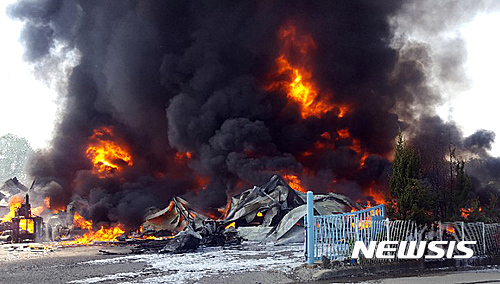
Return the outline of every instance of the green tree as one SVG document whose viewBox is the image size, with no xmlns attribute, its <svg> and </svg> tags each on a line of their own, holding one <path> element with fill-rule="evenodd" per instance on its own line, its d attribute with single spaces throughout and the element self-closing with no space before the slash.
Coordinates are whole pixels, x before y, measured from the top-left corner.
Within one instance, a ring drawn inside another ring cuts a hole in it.
<svg viewBox="0 0 500 284">
<path fill-rule="evenodd" d="M 432 213 L 434 209 L 434 199 L 428 185 L 422 180 L 421 173 L 421 161 L 420 157 L 416 151 L 408 146 L 400 132 L 395 148 L 395 156 L 393 164 L 393 171 L 389 183 L 389 196 L 387 200 L 388 214 L 391 218 L 400 219 L 409 219 L 417 221 L 419 223 L 426 223 L 432 221 Z"/>
<path fill-rule="evenodd" d="M 26 138 L 19 137 L 13 134 L 7 134 L 0 137 L 0 181 L 3 181 L 13 177 L 17 177 L 21 182 L 26 182 L 28 177 L 27 173 L 25 171 L 26 164 L 30 155 L 34 152 L 33 151 Z"/>
</svg>

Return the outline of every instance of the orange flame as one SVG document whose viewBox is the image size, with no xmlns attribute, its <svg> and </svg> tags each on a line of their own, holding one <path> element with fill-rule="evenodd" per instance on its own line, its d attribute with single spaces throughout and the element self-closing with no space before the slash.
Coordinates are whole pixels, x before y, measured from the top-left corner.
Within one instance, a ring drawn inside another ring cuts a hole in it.
<svg viewBox="0 0 500 284">
<path fill-rule="evenodd" d="M 1 222 L 10 222 L 15 216 L 16 212 L 21 206 L 24 202 L 24 198 L 18 195 L 10 197 L 9 204 L 9 211 L 1 220 Z M 30 219 L 20 218 L 19 227 L 22 230 L 24 230 L 30 233 L 34 233 L 34 221 Z M 31 209 L 31 214 L 38 215 L 48 207 L 42 205 Z"/>
<path fill-rule="evenodd" d="M 368 215 L 368 220 L 360 220 L 358 223 L 358 228 L 360 229 L 364 229 L 368 228 L 372 226 L 371 215 Z M 356 228 L 356 223 L 354 222 L 352 222 L 351 225 L 354 228 Z"/>
<path fill-rule="evenodd" d="M 467 219 L 469 216 L 474 210 L 474 208 L 462 208 L 460 209 L 462 217 L 465 219 Z M 478 210 L 480 213 L 482 210 L 482 209 L 480 206 Z"/>
<path fill-rule="evenodd" d="M 372 197 L 376 204 L 376 205 L 385 204 L 385 198 L 382 192 L 377 192 L 372 188 L 374 187 L 370 187 L 368 190 L 368 195 Z"/>
<path fill-rule="evenodd" d="M 304 192 L 302 193 L 307 193 L 308 190 L 302 186 L 301 181 L 296 175 L 290 174 L 286 174 L 288 175 L 284 175 L 283 177 L 287 183 L 288 183 L 291 188 L 297 191 Z"/>
<path fill-rule="evenodd" d="M 175 160 L 178 162 L 184 162 L 190 160 L 192 156 L 192 155 L 189 151 L 184 153 L 182 152 L 177 152 L 175 155 Z"/>
<path fill-rule="evenodd" d="M 319 117 L 331 110 L 336 106 L 321 98 L 319 89 L 312 79 L 312 73 L 307 66 L 307 64 L 292 64 L 290 59 L 287 54 L 292 50 L 297 50 L 301 55 L 301 62 L 305 62 L 309 61 L 307 54 L 310 49 L 316 46 L 312 38 L 308 35 L 299 35 L 295 26 L 290 24 L 280 30 L 279 37 L 283 45 L 283 52 L 276 60 L 277 70 L 272 76 L 276 78 L 288 77 L 288 79 L 282 79 L 277 82 L 273 82 L 264 88 L 269 91 L 281 90 L 286 92 L 288 98 L 299 105 L 301 110 L 301 115 L 304 119 L 312 116 Z M 338 117 L 343 117 L 348 108 L 340 107 Z"/>
<path fill-rule="evenodd" d="M 113 141 L 115 137 L 111 127 L 101 127 L 101 128 L 95 129 L 93 135 L 89 137 L 91 142 L 86 151 L 86 155 L 92 162 L 94 166 L 94 171 L 101 177 L 107 177 L 114 173 L 122 171 L 123 164 L 129 166 L 133 165 L 132 158 L 125 148 L 119 145 Z"/>
<path fill-rule="evenodd" d="M 446 231 L 451 234 L 454 234 L 455 232 L 455 228 L 449 225 L 446 227 Z"/>
<path fill-rule="evenodd" d="M 7 222 L 13 220 L 11 219 L 15 217 L 16 210 L 19 209 L 24 201 L 24 200 L 21 196 L 15 195 L 11 197 L 9 201 L 9 213 L 3 216 L 2 221 L 3 222 Z"/>
<path fill-rule="evenodd" d="M 350 134 L 348 129 L 339 129 L 341 130 L 337 130 L 337 135 L 338 133 L 339 137 L 345 139 L 350 137 Z"/>
<path fill-rule="evenodd" d="M 92 230 L 92 221 L 89 221 L 87 220 L 78 213 L 76 211 L 73 218 L 73 223 L 74 227 L 78 227 L 79 228 L 88 230 Z"/>
<path fill-rule="evenodd" d="M 102 225 L 99 230 L 95 231 L 92 230 L 92 221 L 87 220 L 77 213 L 76 212 L 74 216 L 73 223 L 74 227 L 78 227 L 87 231 L 83 236 L 72 241 L 67 242 L 63 242 L 63 244 L 75 244 L 79 245 L 92 243 L 96 241 L 116 241 L 116 238 L 120 236 L 124 233 L 123 227 L 120 223 L 116 226 L 107 228 Z"/>
<path fill-rule="evenodd" d="M 120 228 L 120 225 L 114 227 L 106 228 L 103 226 L 97 231 L 88 231 L 88 232 L 84 234 L 84 236 L 73 241 L 74 244 L 88 244 L 97 241 L 116 241 L 116 238 L 120 236 L 124 233 L 124 230 Z"/>
</svg>

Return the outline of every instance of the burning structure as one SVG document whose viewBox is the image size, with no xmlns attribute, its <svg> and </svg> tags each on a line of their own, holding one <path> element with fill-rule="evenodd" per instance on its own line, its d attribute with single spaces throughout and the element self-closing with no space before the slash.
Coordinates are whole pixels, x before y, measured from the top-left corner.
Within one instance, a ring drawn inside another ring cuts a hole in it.
<svg viewBox="0 0 500 284">
<path fill-rule="evenodd" d="M 18 209 L 16 209 L 14 218 L 11 219 L 12 237 L 12 242 L 20 242 L 29 239 L 36 242 L 38 241 L 42 241 L 43 237 L 43 233 L 42 228 L 43 218 L 37 216 L 33 216 L 31 210 L 31 205 L 29 202 L 29 196 L 30 195 L 26 194 L 25 200 Z"/>
<path fill-rule="evenodd" d="M 391 24 L 398 13 L 406 8 L 401 1 L 389 1 L 375 6 L 371 0 L 339 4 L 335 1 L 295 2 L 224 2 L 207 4 L 199 1 L 110 1 L 97 2 L 20 0 L 8 7 L 7 15 L 24 23 L 21 39 L 26 51 L 25 56 L 41 77 L 61 91 L 61 115 L 50 147 L 37 152 L 30 164 L 30 175 L 40 177 L 33 191 L 50 200 L 50 211 L 61 211 L 70 205 L 69 226 L 91 229 L 86 241 L 102 235 L 114 237 L 123 232 L 139 228 L 150 207 L 163 208 L 181 195 L 200 214 L 241 226 L 255 222 L 279 232 L 278 220 L 301 206 L 301 192 L 311 190 L 343 205 L 354 207 L 343 195 L 364 205 L 380 203 L 387 192 L 394 142 L 399 130 L 409 131 L 413 143 L 436 150 L 432 157 L 444 157 L 451 137 L 463 153 L 472 153 L 491 162 L 478 166 L 497 165 L 498 161 L 484 154 L 493 139 L 464 139 L 457 127 L 438 118 L 429 106 L 439 101 L 439 91 L 429 86 L 434 82 L 426 72 L 441 69 L 449 85 L 459 79 L 445 74 L 459 68 L 462 60 L 456 52 L 444 54 L 458 55 L 435 68 L 428 67 L 431 55 L 424 45 L 396 41 Z M 146 227 L 168 229 L 187 226 L 189 215 L 176 205 L 176 214 L 160 211 L 148 215 Z M 293 191 L 283 184 L 272 188 L 243 190 L 267 183 L 273 175 L 282 175 Z M 247 196 L 255 196 L 255 207 L 243 207 Z M 170 227 L 156 224 L 162 218 L 173 222 Z M 61 217 L 51 221 L 53 229 L 62 224 Z M 334 212 L 337 208 L 326 204 L 321 210 Z M 231 209 L 220 211 L 229 202 Z"/>
<path fill-rule="evenodd" d="M 188 246 L 191 250 L 200 245 L 222 245 L 241 242 L 242 239 L 263 241 L 270 240 L 280 243 L 304 241 L 303 220 L 306 213 L 306 197 L 304 193 L 294 189 L 281 177 L 275 175 L 266 184 L 249 189 L 231 198 L 220 217 L 208 216 L 193 209 L 187 201 L 179 197 L 173 197 L 166 208 L 160 209 L 151 207 L 144 216 L 143 222 L 138 230 L 125 232 L 120 224 L 114 227 L 102 227 L 95 231 L 91 222 L 84 219 L 71 204 L 64 210 L 45 212 L 48 221 L 43 222 L 43 218 L 32 214 L 28 192 L 22 200 L 19 194 L 10 197 L 10 212 L 5 215 L 0 224 L 4 233 L 2 240 L 15 242 L 34 241 L 62 241 L 62 244 L 87 244 L 95 241 L 138 240 L 168 240 L 160 243 L 160 248 L 174 238 L 177 243 L 171 250 L 175 252 L 184 251 L 184 245 L 196 239 L 195 243 Z M 333 193 L 315 196 L 315 214 L 327 215 L 360 209 L 360 205 L 345 196 Z M 39 206 L 34 209 L 41 215 L 51 204 L 45 204 L 46 208 Z"/>
</svg>

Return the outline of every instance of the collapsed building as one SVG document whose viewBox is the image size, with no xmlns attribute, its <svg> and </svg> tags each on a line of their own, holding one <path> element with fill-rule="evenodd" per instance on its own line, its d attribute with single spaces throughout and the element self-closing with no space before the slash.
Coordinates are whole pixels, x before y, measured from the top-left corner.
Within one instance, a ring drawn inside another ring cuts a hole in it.
<svg viewBox="0 0 500 284">
<path fill-rule="evenodd" d="M 301 241 L 304 239 L 303 222 L 306 211 L 306 194 L 302 192 L 292 189 L 280 176 L 274 175 L 269 182 L 262 186 L 255 186 L 230 199 L 228 214 L 224 219 L 224 223 L 235 226 L 242 237 L 246 239 L 258 241 L 267 240 L 282 243 Z M 347 212 L 353 209 L 361 209 L 360 205 L 343 195 L 332 193 L 322 195 L 316 195 L 314 199 L 315 205 L 315 214 L 322 215 L 334 214 Z"/>
<path fill-rule="evenodd" d="M 255 186 L 235 196 L 230 198 L 222 218 L 213 220 L 202 213 L 194 211 L 189 203 L 181 198 L 175 197 L 166 208 L 154 212 L 145 216 L 145 221 L 142 226 L 143 233 L 156 236 L 171 235 L 184 230 L 189 230 L 200 233 L 204 238 L 213 239 L 215 235 L 220 235 L 216 241 L 205 241 L 205 243 L 213 243 L 222 244 L 234 242 L 234 237 L 229 237 L 230 232 L 235 232 L 243 239 L 253 241 L 267 241 L 281 244 L 304 241 L 304 217 L 306 213 L 306 194 L 291 188 L 285 180 L 280 176 L 275 175 L 265 184 L 261 186 Z M 360 205 L 344 195 L 329 193 L 322 195 L 315 195 L 314 200 L 315 214 L 322 215 L 336 214 L 361 209 Z"/>
<path fill-rule="evenodd" d="M 108 241 L 122 241 L 129 244 L 139 245 L 135 252 L 157 251 L 178 252 L 194 249 L 200 245 L 212 246 L 217 245 L 238 244 L 243 240 L 273 242 L 277 244 L 304 241 L 304 217 L 306 213 L 306 194 L 292 188 L 281 176 L 275 175 L 265 185 L 255 186 L 230 198 L 219 219 L 197 208 L 181 197 L 173 197 L 165 208 L 150 207 L 144 215 L 143 222 L 138 230 L 118 231 L 106 239 L 97 239 L 87 238 L 89 242 L 101 240 Z M 15 211 L 15 216 L 8 222 L 0 222 L 0 227 L 4 234 L 2 241 L 20 242 L 25 241 L 65 241 L 84 236 L 93 229 L 91 223 L 85 220 L 77 213 L 72 203 L 66 209 L 46 215 L 45 220 L 32 214 L 29 199 L 29 190 L 23 191 L 24 187 L 20 183 L 16 186 L 26 196 L 23 203 Z M 322 215 L 341 213 L 361 209 L 360 205 L 344 195 L 329 193 L 322 195 L 315 195 L 314 200 L 315 214 Z M 9 179 L 4 187 L 13 185 L 13 181 Z M 14 190 L 12 198 L 20 194 Z M 82 244 L 74 240 L 71 244 Z"/>
</svg>

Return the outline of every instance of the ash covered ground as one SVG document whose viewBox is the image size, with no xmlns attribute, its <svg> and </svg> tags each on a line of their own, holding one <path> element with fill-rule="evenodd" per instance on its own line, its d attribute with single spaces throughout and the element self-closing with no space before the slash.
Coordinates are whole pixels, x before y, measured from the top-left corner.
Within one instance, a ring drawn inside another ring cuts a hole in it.
<svg viewBox="0 0 500 284">
<path fill-rule="evenodd" d="M 241 283 L 245 284 L 284 283 L 313 283 L 318 284 L 351 283 L 389 284 L 398 283 L 414 284 L 453 283 L 500 283 L 500 269 L 496 267 L 465 271 L 419 271 L 410 273 L 406 271 L 380 276 L 369 276 L 312 282 L 316 273 L 321 271 L 321 268 L 303 267 L 303 249 L 302 244 L 278 246 L 248 242 L 238 246 L 204 248 L 192 253 L 178 254 L 150 254 L 121 256 L 100 254 L 99 250 L 105 249 L 118 253 L 127 251 L 128 247 L 106 246 L 86 246 L 64 247 L 48 251 L 7 251 L 5 246 L 0 249 L 0 283 L 55 283 L 187 283 L 218 284 Z"/>
<path fill-rule="evenodd" d="M 67 247 L 56 249 L 52 252 L 10 252 L 0 249 L 0 283 L 7 283 L 286 283 L 295 282 L 294 270 L 303 264 L 303 244 L 298 244 L 283 246 L 278 246 L 248 242 L 238 246 L 203 248 L 191 253 L 177 254 L 150 254 L 121 256 L 117 255 L 103 255 L 98 252 L 104 247 L 99 246 Z M 106 247 L 105 249 L 117 252 L 126 252 L 127 247 Z"/>
</svg>

